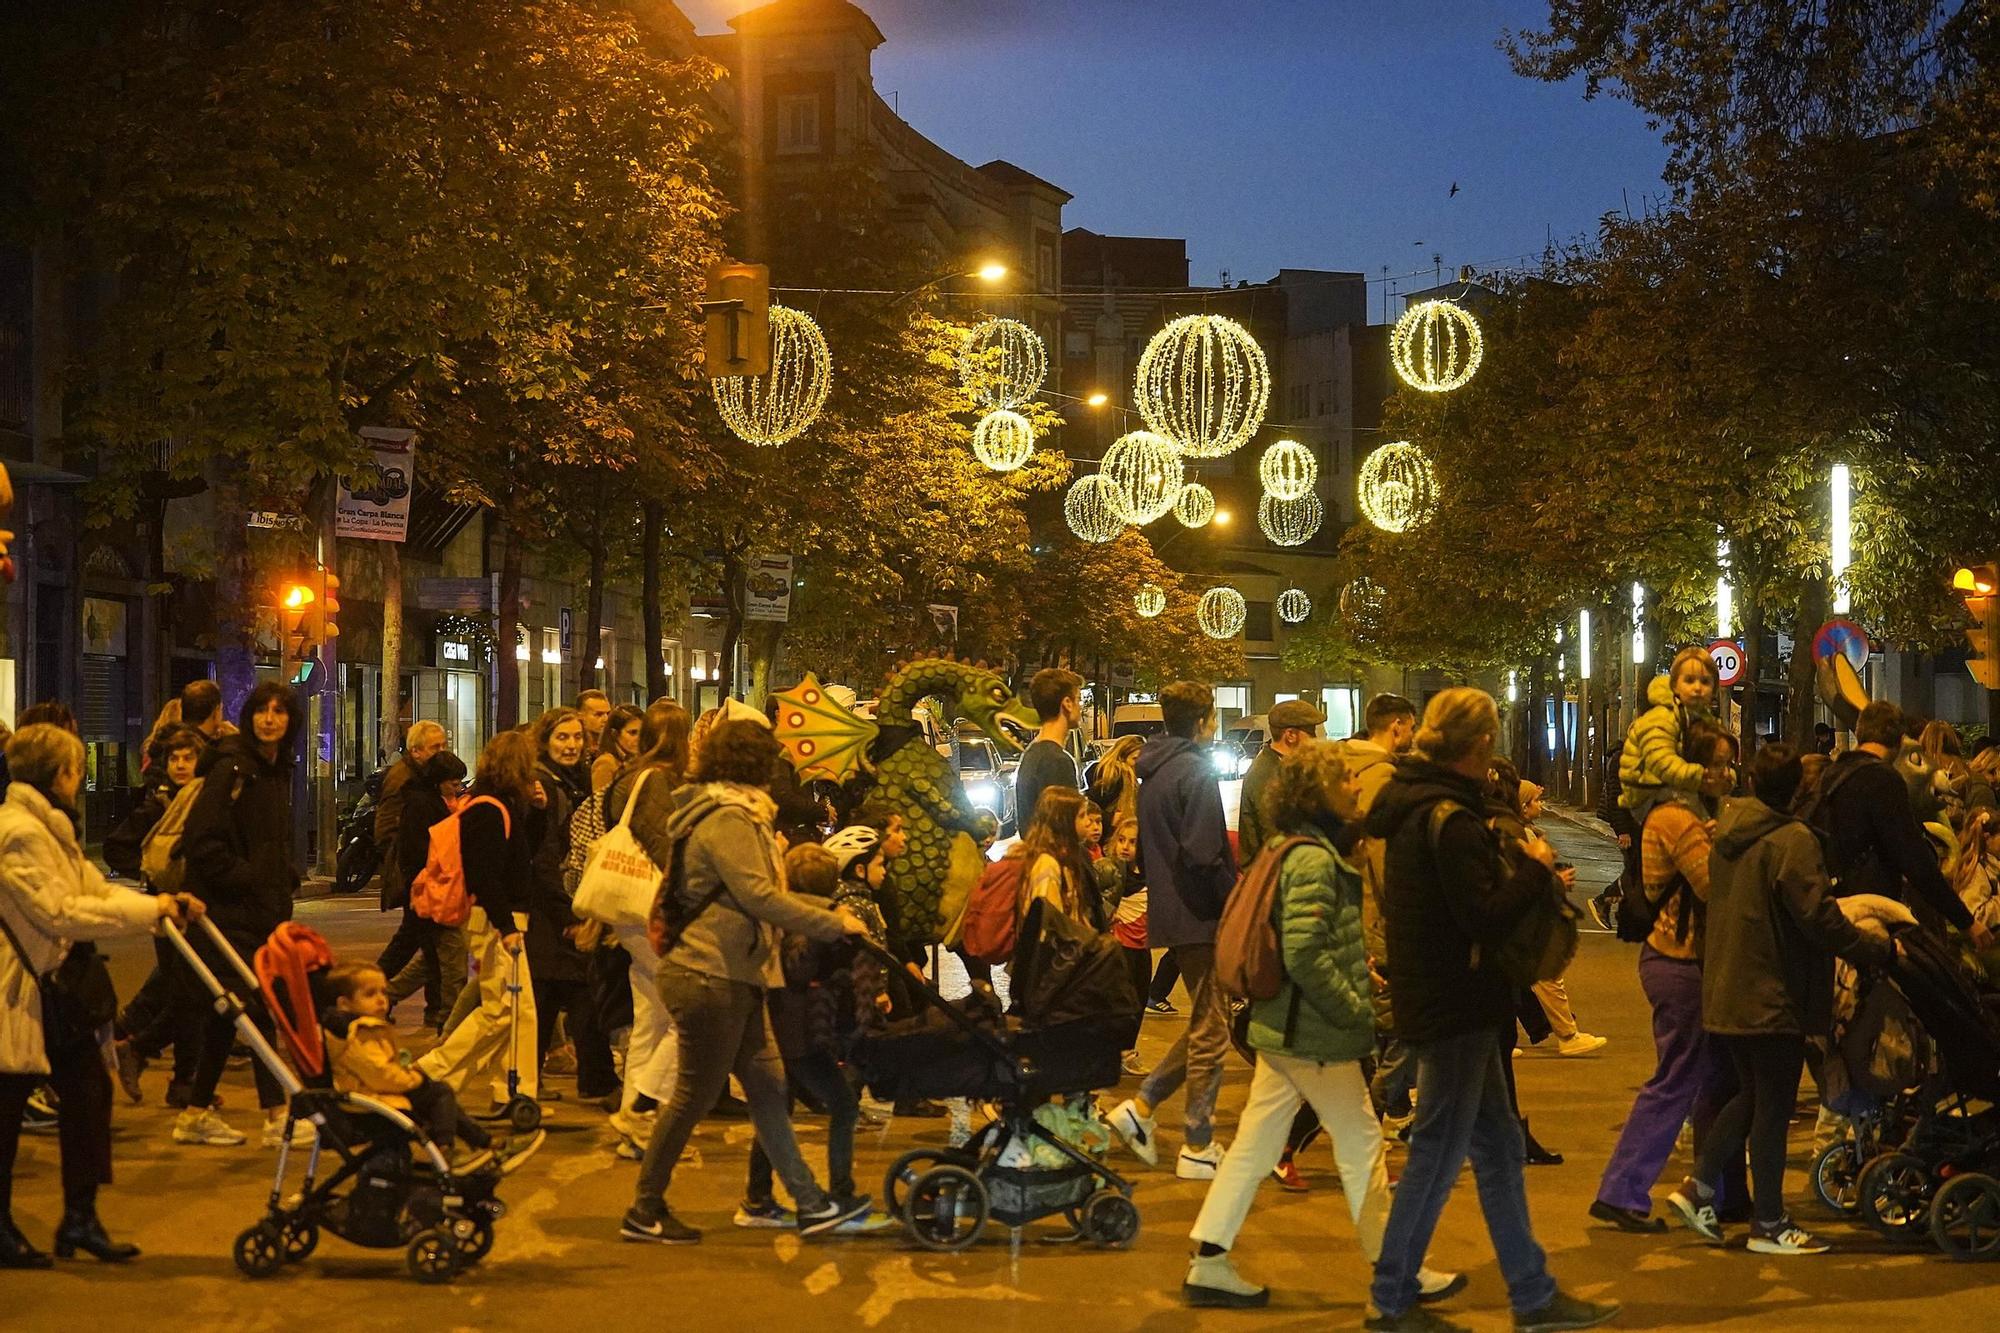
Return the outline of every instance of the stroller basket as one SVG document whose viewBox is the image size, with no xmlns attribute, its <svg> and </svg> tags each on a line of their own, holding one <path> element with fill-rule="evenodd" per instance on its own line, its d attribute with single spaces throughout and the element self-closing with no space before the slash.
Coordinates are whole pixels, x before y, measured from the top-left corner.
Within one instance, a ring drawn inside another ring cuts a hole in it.
<svg viewBox="0 0 2000 1333">
<path fill-rule="evenodd" d="M 1096 1172 L 1080 1165 L 1056 1169 L 992 1166 L 982 1175 L 992 1219 L 1012 1227 L 1078 1207 L 1105 1185 Z"/>
</svg>

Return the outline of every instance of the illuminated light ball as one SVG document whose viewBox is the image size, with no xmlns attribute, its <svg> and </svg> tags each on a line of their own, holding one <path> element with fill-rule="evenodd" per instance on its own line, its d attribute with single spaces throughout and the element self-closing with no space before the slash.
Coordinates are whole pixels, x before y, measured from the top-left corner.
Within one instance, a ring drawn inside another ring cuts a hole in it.
<svg viewBox="0 0 2000 1333">
<path fill-rule="evenodd" d="M 1118 538 L 1128 523 L 1114 508 L 1110 499 L 1110 485 L 1101 475 L 1093 474 L 1081 478 L 1072 485 L 1065 498 L 1064 511 L 1068 526 L 1079 539 L 1094 543 L 1106 543 Z"/>
<path fill-rule="evenodd" d="M 1214 518 L 1216 511 L 1216 501 L 1211 489 L 1199 482 L 1188 482 L 1182 489 L 1173 506 L 1173 513 L 1180 523 L 1189 528 L 1201 528 L 1207 526 Z"/>
<path fill-rule="evenodd" d="M 969 330 L 959 356 L 960 380 L 979 406 L 988 409 L 1016 409 L 1033 399 L 1047 376 L 1048 366 L 1047 350 L 1040 336 L 1028 325 L 1014 319 L 996 318 L 983 321 Z"/>
<path fill-rule="evenodd" d="M 1241 593 L 1228 585 L 1208 590 L 1200 600 L 1197 611 L 1197 624 L 1207 636 L 1220 640 L 1232 639 L 1242 632 L 1246 622 L 1247 605 Z"/>
<path fill-rule="evenodd" d="M 1177 318 L 1153 337 L 1143 352 L 1136 371 L 1134 396 L 1138 408 L 1149 429 L 1172 440 L 1184 455 L 1200 458 L 1222 458 L 1250 440 L 1261 424 L 1268 404 L 1271 377 L 1264 354 L 1249 332 L 1233 320 L 1212 314 Z"/>
<path fill-rule="evenodd" d="M 1479 325 L 1469 311 L 1447 300 L 1427 300 L 1409 308 L 1397 322 L 1390 339 L 1391 360 L 1399 376 L 1411 386 L 1425 392 L 1447 392 L 1463 386 L 1474 376 L 1483 356 L 1483 342 Z"/>
<path fill-rule="evenodd" d="M 802 434 L 816 418 L 827 398 L 832 370 L 830 354 L 824 335 L 809 315 L 774 304 L 769 309 L 772 367 L 767 375 L 719 377 L 712 381 L 712 392 L 722 419 L 732 432 L 750 444 L 778 446 Z"/>
<path fill-rule="evenodd" d="M 1266 492 L 1279 500 L 1297 500 L 1311 492 L 1317 479 L 1318 466 L 1316 457 L 1309 448 L 1295 441 L 1287 439 L 1272 444 L 1263 454 L 1259 466 L 1259 474 Z"/>
<path fill-rule="evenodd" d="M 1142 584 L 1136 593 L 1134 600 L 1135 608 L 1140 616 L 1148 619 L 1157 617 L 1163 613 L 1167 604 L 1167 596 L 1165 590 L 1155 583 L 1148 582 Z"/>
<path fill-rule="evenodd" d="M 1384 532 L 1403 533 L 1424 523 L 1434 512 L 1438 498 L 1438 487 L 1433 466 L 1420 448 L 1407 442 L 1395 442 L 1381 446 L 1363 462 L 1357 482 L 1357 501 L 1363 516 Z"/>
<path fill-rule="evenodd" d="M 1296 500 L 1280 500 L 1266 493 L 1259 501 L 1258 525 L 1268 539 L 1278 546 L 1298 546 L 1309 540 L 1320 528 L 1324 515 L 1322 506 L 1315 494 L 1309 493 Z"/>
<path fill-rule="evenodd" d="M 1311 615 L 1312 605 L 1308 594 L 1295 586 L 1282 592 L 1277 599 L 1276 609 L 1279 616 L 1286 624 L 1298 624 L 1303 622 Z"/>
<path fill-rule="evenodd" d="M 1384 595 L 1380 586 L 1364 576 L 1356 579 L 1345 586 L 1339 596 L 1339 608 L 1352 637 L 1365 642 L 1379 633 L 1384 606 Z"/>
<path fill-rule="evenodd" d="M 1023 466 L 1033 455 L 1036 437 L 1033 425 L 1026 417 L 1008 409 L 997 409 L 984 415 L 974 428 L 972 440 L 973 451 L 978 460 L 989 469 L 996 472 L 1011 472 Z"/>
<path fill-rule="evenodd" d="M 1142 525 L 1156 520 L 1171 510 L 1183 486 L 1182 463 L 1173 441 L 1149 431 L 1134 431 L 1122 436 L 1106 450 L 1100 464 L 1100 474 L 1108 485 L 1107 494 L 1116 512 L 1131 524 Z"/>
</svg>

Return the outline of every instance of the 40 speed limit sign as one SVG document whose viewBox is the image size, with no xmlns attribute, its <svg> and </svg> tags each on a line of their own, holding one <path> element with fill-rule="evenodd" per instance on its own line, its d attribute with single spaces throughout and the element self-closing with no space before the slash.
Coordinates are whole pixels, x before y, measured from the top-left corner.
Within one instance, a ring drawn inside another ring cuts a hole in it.
<svg viewBox="0 0 2000 1333">
<path fill-rule="evenodd" d="M 1718 673 L 1717 688 L 1729 688 L 1740 682 L 1745 668 L 1744 652 L 1740 644 L 1733 640 L 1722 639 L 1712 643 L 1708 650 Z"/>
</svg>

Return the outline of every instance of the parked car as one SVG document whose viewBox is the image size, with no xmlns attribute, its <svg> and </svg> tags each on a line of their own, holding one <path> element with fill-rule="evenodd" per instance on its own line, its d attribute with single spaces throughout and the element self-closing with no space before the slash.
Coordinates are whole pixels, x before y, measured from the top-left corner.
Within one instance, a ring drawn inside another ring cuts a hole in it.
<svg viewBox="0 0 2000 1333">
<path fill-rule="evenodd" d="M 1003 761 L 994 742 L 981 734 L 960 732 L 957 738 L 958 767 L 961 783 L 974 809 L 992 813 L 999 822 L 1001 836 L 1012 836 L 1016 819 L 1013 765 Z"/>
<path fill-rule="evenodd" d="M 1268 739 L 1267 715 L 1257 714 L 1238 719 L 1228 724 L 1218 736 L 1211 749 L 1213 764 L 1218 774 L 1226 779 L 1238 778 L 1246 774 L 1251 764 Z"/>
</svg>

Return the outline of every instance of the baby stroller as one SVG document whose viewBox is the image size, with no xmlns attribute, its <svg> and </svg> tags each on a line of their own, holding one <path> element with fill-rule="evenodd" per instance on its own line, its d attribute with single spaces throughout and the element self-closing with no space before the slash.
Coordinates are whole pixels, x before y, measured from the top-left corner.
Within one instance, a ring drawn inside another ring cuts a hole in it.
<svg viewBox="0 0 2000 1333">
<path fill-rule="evenodd" d="M 1116 942 L 1081 929 L 1037 903 L 1030 909 L 1012 967 L 1015 1014 L 1002 1016 L 988 991 L 954 1006 L 929 985 L 917 985 L 928 1012 L 857 1044 L 856 1059 L 873 1094 L 885 1100 L 920 1097 L 964 1097 L 997 1103 L 1000 1115 L 959 1148 L 913 1150 L 896 1159 L 885 1175 L 883 1199 L 917 1244 L 933 1251 L 961 1251 L 976 1242 L 990 1218 L 1017 1233 L 1029 1222 L 1061 1214 L 1077 1236 L 1102 1247 L 1124 1247 L 1136 1239 L 1140 1224 L 1132 1183 L 1075 1147 L 1035 1117 L 1037 1106 L 1053 1096 L 1115 1085 L 1121 1077 L 1121 1055 L 1137 1038 L 1138 1004 Z M 893 970 L 902 965 L 886 952 L 865 945 Z"/>
<path fill-rule="evenodd" d="M 206 916 L 199 921 L 215 951 L 256 990 L 297 1064 L 298 1074 L 267 1042 L 243 1005 L 171 921 L 162 926 L 168 938 L 214 996 L 216 1012 L 232 1015 L 237 1036 L 283 1087 L 288 1099 L 288 1116 L 265 1215 L 235 1238 L 234 1263 L 246 1277 L 265 1278 L 312 1255 L 323 1228 L 360 1247 L 404 1249 L 408 1271 L 420 1283 L 442 1283 L 484 1258 L 494 1242 L 494 1225 L 506 1211 L 494 1193 L 498 1176 L 492 1170 L 455 1177 L 445 1155 L 406 1114 L 369 1096 L 335 1091 L 327 1065 L 313 986 L 333 960 L 322 938 L 306 927 L 286 922 L 258 952 L 255 973 Z M 292 1130 L 302 1120 L 316 1128 L 299 1189 L 286 1195 Z M 318 1179 L 321 1159 L 330 1150 L 339 1163 L 323 1181 Z"/>
<path fill-rule="evenodd" d="M 1917 1115 L 1902 1145 L 1869 1159 L 1856 1180 L 1860 1216 L 1883 1235 L 1899 1240 L 1927 1235 L 1944 1253 L 1961 1260 L 2000 1258 L 2000 1089 L 2000 1017 L 1967 977 L 1953 947 L 1927 931 L 1909 930 L 1897 935 L 1905 951 L 1887 970 L 1887 981 L 1903 997 L 1935 1047 L 1938 1070 L 1919 1090 Z"/>
</svg>

